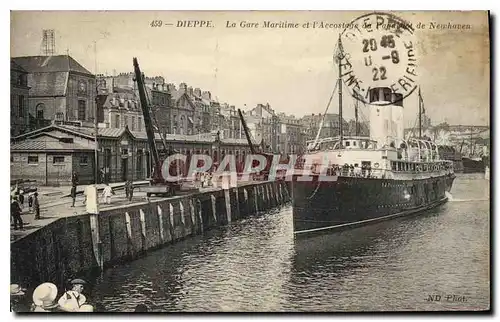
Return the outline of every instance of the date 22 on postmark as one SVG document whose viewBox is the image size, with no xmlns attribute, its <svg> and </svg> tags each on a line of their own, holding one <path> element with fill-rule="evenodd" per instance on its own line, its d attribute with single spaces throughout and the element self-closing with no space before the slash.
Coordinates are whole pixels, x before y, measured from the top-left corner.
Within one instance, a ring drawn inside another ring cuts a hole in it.
<svg viewBox="0 0 500 322">
<path fill-rule="evenodd" d="M 341 75 L 342 79 L 349 89 L 354 97 L 368 104 L 370 88 L 379 87 L 388 87 L 402 99 L 407 97 L 417 89 L 417 68 L 416 41 L 413 28 L 411 24 L 391 14 L 375 12 L 358 17 L 348 25 L 352 26 L 343 30 L 339 37 L 338 47 Z"/>
</svg>

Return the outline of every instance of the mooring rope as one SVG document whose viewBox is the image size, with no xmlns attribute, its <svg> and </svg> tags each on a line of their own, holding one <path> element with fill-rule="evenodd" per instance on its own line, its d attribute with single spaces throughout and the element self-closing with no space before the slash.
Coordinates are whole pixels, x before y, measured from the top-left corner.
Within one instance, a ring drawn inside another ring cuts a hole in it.
<svg viewBox="0 0 500 322">
<path fill-rule="evenodd" d="M 317 186 L 311 195 L 311 197 L 310 195 L 307 199 L 309 200 L 313 198 L 319 189 L 320 185 L 321 182 L 318 180 Z"/>
</svg>

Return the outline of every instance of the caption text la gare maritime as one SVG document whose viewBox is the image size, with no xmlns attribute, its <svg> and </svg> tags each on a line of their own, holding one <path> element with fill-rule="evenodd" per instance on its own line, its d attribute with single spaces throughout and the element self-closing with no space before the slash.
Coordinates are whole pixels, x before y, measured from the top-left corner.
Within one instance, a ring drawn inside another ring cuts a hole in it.
<svg viewBox="0 0 500 322">
<path fill-rule="evenodd" d="M 355 23 L 338 22 L 316 21 L 297 22 L 287 21 L 272 21 L 268 20 L 259 22 L 246 20 L 236 21 L 226 20 L 223 24 L 223 28 L 255 29 L 259 28 L 264 29 L 344 29 L 363 28 L 363 24 Z M 165 22 L 161 20 L 153 20 L 150 24 L 151 27 L 160 27 L 167 26 L 181 28 L 213 28 L 218 26 L 211 20 L 179 20 L 175 22 Z M 446 22 L 437 22 L 431 21 L 426 23 L 420 22 L 414 24 L 410 23 L 408 24 L 415 29 L 450 29 L 463 30 L 472 29 L 471 24 L 465 24 Z"/>
</svg>

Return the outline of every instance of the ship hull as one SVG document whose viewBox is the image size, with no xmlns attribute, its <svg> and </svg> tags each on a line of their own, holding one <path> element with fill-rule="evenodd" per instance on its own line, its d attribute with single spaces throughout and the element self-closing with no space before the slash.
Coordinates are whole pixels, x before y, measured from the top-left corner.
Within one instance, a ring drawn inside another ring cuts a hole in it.
<svg viewBox="0 0 500 322">
<path fill-rule="evenodd" d="M 338 177 L 336 181 L 324 182 L 318 182 L 316 175 L 311 182 L 300 182 L 295 177 L 291 184 L 292 196 L 294 231 L 295 236 L 299 236 L 328 231 L 351 228 L 393 218 L 412 214 L 435 207 L 447 201 L 446 192 L 451 190 L 455 175 L 451 174 L 443 176 L 413 180 L 396 180 L 358 177 Z"/>
</svg>

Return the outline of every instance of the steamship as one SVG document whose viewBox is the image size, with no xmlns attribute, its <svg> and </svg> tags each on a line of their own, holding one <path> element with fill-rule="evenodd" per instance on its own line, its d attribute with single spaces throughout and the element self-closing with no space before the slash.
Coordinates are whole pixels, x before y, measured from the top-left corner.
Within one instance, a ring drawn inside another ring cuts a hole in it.
<svg viewBox="0 0 500 322">
<path fill-rule="evenodd" d="M 344 136 L 342 128 L 342 103 L 341 91 L 342 81 L 339 77 L 339 136 L 319 139 L 320 127 L 317 138 L 308 144 L 308 151 L 303 157 L 308 160 L 301 170 L 296 169 L 291 183 L 294 235 L 298 237 L 315 233 L 349 228 L 416 213 L 430 209 L 446 202 L 447 198 L 446 192 L 450 192 L 455 176 L 452 161 L 441 159 L 437 144 L 421 137 L 405 138 L 403 134 L 403 97 L 389 88 L 381 87 L 370 89 L 368 95 L 370 137 L 352 136 Z M 421 95 L 419 89 L 419 116 L 421 120 Z M 328 175 L 328 181 L 322 180 L 322 174 Z"/>
</svg>

